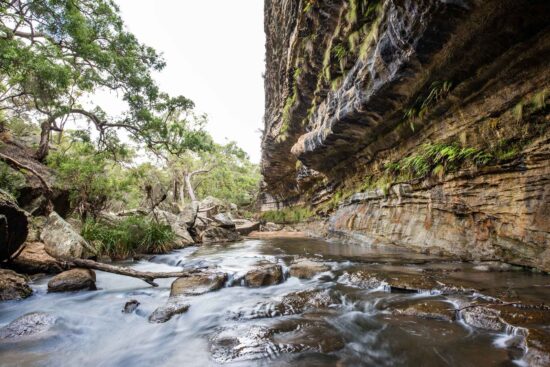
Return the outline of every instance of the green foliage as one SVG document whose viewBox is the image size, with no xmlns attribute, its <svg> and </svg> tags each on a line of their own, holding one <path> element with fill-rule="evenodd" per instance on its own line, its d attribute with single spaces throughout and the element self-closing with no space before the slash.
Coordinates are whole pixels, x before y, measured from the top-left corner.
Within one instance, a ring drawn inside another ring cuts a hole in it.
<svg viewBox="0 0 550 367">
<path fill-rule="evenodd" d="M 433 143 L 426 143 L 421 148 L 418 153 L 410 155 L 396 162 L 392 162 L 385 165 L 386 172 L 394 176 L 398 176 L 402 175 L 407 177 L 418 178 L 424 177 L 432 173 L 440 177 L 446 172 L 457 170 L 463 164 L 469 162 L 479 166 L 485 165 L 494 159 L 493 155 L 485 151 L 476 149 L 471 147 L 462 147 L 457 144 Z"/>
<path fill-rule="evenodd" d="M 132 154 L 123 146 L 115 152 L 98 151 L 90 141 L 88 135 L 80 133 L 74 133 L 61 145 L 60 149 L 52 153 L 48 159 L 48 165 L 56 171 L 58 181 L 69 189 L 71 202 L 85 221 L 89 214 L 95 219 L 101 210 L 106 209 L 112 200 L 123 198 L 122 193 L 126 192 L 133 181 L 133 177 L 126 172 L 119 163 L 129 159 Z M 113 154 L 117 157 L 118 161 L 112 160 Z"/>
<path fill-rule="evenodd" d="M 6 164 L 4 162 L 0 162 L 0 189 L 1 189 L 9 193 L 17 199 L 19 191 L 26 181 L 22 173 L 16 171 L 11 168 Z"/>
<path fill-rule="evenodd" d="M 285 224 L 299 223 L 308 219 L 314 216 L 314 214 L 309 208 L 301 207 L 292 207 L 286 208 L 280 210 L 268 211 L 261 213 L 261 219 L 270 222 Z"/>
<path fill-rule="evenodd" d="M 124 219 L 112 225 L 108 225 L 103 223 L 91 220 L 87 220 L 84 224 L 81 233 L 84 238 L 95 246 L 99 254 L 108 256 L 114 259 L 123 259 L 139 253 L 165 253 L 173 249 L 172 245 L 175 239 L 175 235 L 169 225 L 164 225 L 140 216 L 133 216 Z"/>
<path fill-rule="evenodd" d="M 153 79 L 152 72 L 163 70 L 165 63 L 161 56 L 152 48 L 140 43 L 134 35 L 126 30 L 115 1 L 109 0 L 19 0 L 0 2 L 0 92 L 3 98 L 0 103 L 0 109 L 10 111 L 10 117 L 33 116 L 36 120 L 48 122 L 42 126 L 46 132 L 52 129 L 61 129 L 68 116 L 78 116 L 85 119 L 98 129 L 100 148 L 116 141 L 117 129 L 124 129 L 134 141 L 151 149 L 167 150 L 174 154 L 190 149 L 203 149 L 205 133 L 199 120 L 192 112 L 193 102 L 182 96 L 172 97 L 160 91 Z M 88 109 L 82 105 L 82 100 L 99 89 L 115 91 L 127 105 L 126 111 L 117 118 L 108 115 L 98 106 Z M 42 155 L 47 155 L 47 144 L 41 143 Z"/>
<path fill-rule="evenodd" d="M 404 117 L 405 121 L 408 121 L 412 131 L 415 131 L 415 126 L 414 121 L 418 119 L 421 120 L 428 114 L 430 107 L 447 96 L 452 87 L 452 83 L 448 81 L 437 81 L 432 83 L 426 96 L 419 96 L 411 107 L 404 109 Z"/>
</svg>

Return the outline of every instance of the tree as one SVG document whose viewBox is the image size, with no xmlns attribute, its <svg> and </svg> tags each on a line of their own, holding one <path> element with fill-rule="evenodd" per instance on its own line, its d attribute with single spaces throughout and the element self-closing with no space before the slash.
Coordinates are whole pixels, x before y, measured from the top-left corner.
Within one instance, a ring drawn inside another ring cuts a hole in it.
<svg viewBox="0 0 550 367">
<path fill-rule="evenodd" d="M 0 2 L 0 110 L 6 118 L 22 116 L 39 120 L 41 129 L 40 143 L 35 157 L 42 161 L 47 157 L 52 132 L 63 132 L 65 124 L 69 118 L 82 118 L 95 127 L 99 133 L 99 148 L 106 148 L 116 142 L 117 131 L 124 128 L 136 142 L 152 149 L 164 149 L 176 155 L 188 149 L 201 149 L 205 135 L 201 124 L 193 126 L 197 119 L 192 110 L 194 106 L 192 101 L 182 96 L 173 97 L 161 92 L 151 76 L 151 72 L 162 70 L 166 63 L 155 50 L 140 43 L 133 34 L 126 31 L 117 6 L 112 0 L 12 0 Z M 100 89 L 105 89 L 119 93 L 127 106 L 126 112 L 120 117 L 109 117 L 100 106 L 86 108 L 82 103 L 83 97 Z"/>
</svg>

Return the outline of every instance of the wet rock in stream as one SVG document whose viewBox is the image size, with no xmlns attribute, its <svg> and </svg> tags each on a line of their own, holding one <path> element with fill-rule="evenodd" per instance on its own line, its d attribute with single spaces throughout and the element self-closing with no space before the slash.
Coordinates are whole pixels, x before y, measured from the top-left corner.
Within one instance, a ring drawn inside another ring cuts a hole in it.
<svg viewBox="0 0 550 367">
<path fill-rule="evenodd" d="M 75 268 L 61 273 L 52 278 L 48 283 L 48 292 L 65 292 L 85 290 L 97 290 L 95 283 L 96 279 L 95 271 L 88 269 Z"/>
<path fill-rule="evenodd" d="M 308 259 L 298 259 L 290 265 L 289 271 L 291 276 L 294 276 L 303 279 L 309 279 L 320 273 L 330 270 L 330 266 L 326 264 Z"/>
<path fill-rule="evenodd" d="M 420 302 L 398 306 L 393 311 L 394 315 L 412 316 L 427 319 L 431 319 L 451 322 L 455 320 L 455 308 L 448 302 L 437 300 L 426 300 Z"/>
<path fill-rule="evenodd" d="M 281 297 L 280 301 L 260 303 L 251 308 L 245 308 L 231 314 L 230 319 L 250 319 L 267 318 L 281 316 L 286 316 L 300 314 L 308 310 L 321 309 L 325 309 L 329 307 L 340 303 L 339 299 L 329 290 L 308 290 L 306 291 L 292 292 Z"/>
<path fill-rule="evenodd" d="M 51 328 L 55 324 L 56 320 L 54 316 L 47 313 L 39 312 L 34 312 L 22 316 L 16 319 L 4 327 L 0 328 L 0 340 L 10 340 L 37 335 L 45 332 Z"/>
<path fill-rule="evenodd" d="M 163 323 L 169 321 L 173 316 L 184 313 L 189 309 L 190 305 L 185 299 L 177 297 L 173 297 L 175 298 L 170 298 L 166 304 L 159 307 L 149 316 L 148 320 L 152 323 Z"/>
<path fill-rule="evenodd" d="M 259 325 L 239 324 L 219 329 L 210 338 L 210 350 L 212 357 L 216 362 L 223 363 L 258 359 L 263 358 L 272 358 L 281 354 L 309 351 L 328 353 L 342 349 L 345 343 L 341 335 L 330 325 L 323 320 L 291 319 L 278 322 L 273 325 Z"/>
<path fill-rule="evenodd" d="M 283 273 L 282 268 L 280 265 L 268 262 L 264 262 L 259 264 L 253 269 L 249 271 L 245 274 L 244 279 L 246 286 L 254 288 L 282 283 L 283 279 Z"/>
<path fill-rule="evenodd" d="M 170 297 L 178 296 L 188 296 L 199 295 L 222 288 L 227 279 L 227 273 L 201 273 L 186 277 L 182 277 L 177 279 L 172 283 Z"/>
<path fill-rule="evenodd" d="M 127 302 L 126 302 L 122 311 L 124 313 L 129 314 L 134 312 L 139 307 L 140 303 L 139 301 L 135 300 L 131 300 Z"/>
</svg>

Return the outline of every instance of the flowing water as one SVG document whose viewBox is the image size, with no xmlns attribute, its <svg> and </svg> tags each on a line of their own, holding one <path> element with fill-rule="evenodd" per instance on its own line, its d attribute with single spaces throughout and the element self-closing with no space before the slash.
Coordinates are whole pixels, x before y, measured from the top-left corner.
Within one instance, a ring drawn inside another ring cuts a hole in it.
<svg viewBox="0 0 550 367">
<path fill-rule="evenodd" d="M 39 311 L 54 315 L 57 319 L 53 328 L 32 338 L 0 342 L 0 364 L 4 366 L 291 366 L 510 366 L 520 364 L 521 351 L 502 342 L 508 336 L 469 327 L 464 322 L 427 319 L 396 314 L 390 310 L 396 306 L 425 300 L 440 301 L 451 308 L 481 295 L 441 295 L 438 291 L 412 292 L 394 292 L 388 287 L 364 288 L 352 282 L 350 275 L 366 269 L 417 275 L 428 271 L 493 292 L 506 291 L 524 299 L 549 303 L 548 276 L 521 271 L 491 272 L 475 270 L 472 264 L 449 262 L 420 255 L 307 239 L 268 239 L 264 240 L 247 240 L 233 244 L 189 248 L 129 264 L 135 269 L 153 271 L 172 271 L 184 268 L 209 266 L 230 274 L 226 286 L 220 290 L 189 298 L 190 310 L 162 324 L 148 323 L 148 315 L 168 300 L 172 279 L 160 279 L 158 288 L 153 288 L 140 280 L 97 271 L 97 291 L 54 294 L 47 294 L 48 277 L 40 278 L 33 283 L 34 295 L 24 301 L 0 303 L 0 327 L 26 313 Z M 278 262 L 286 269 L 292 260 L 300 257 L 311 258 L 329 263 L 331 269 L 308 280 L 287 276 L 281 284 L 259 288 L 242 287 L 242 275 L 260 260 Z M 277 307 L 285 295 L 307 290 L 316 290 L 331 301 L 322 308 L 289 306 L 283 310 Z M 125 303 L 133 298 L 141 303 L 136 312 L 127 314 L 121 312 Z"/>
</svg>

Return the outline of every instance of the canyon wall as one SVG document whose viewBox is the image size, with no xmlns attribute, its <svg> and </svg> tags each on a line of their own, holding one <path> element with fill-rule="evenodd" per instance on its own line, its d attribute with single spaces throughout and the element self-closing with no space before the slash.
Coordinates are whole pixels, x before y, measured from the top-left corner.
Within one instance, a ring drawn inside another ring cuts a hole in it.
<svg viewBox="0 0 550 367">
<path fill-rule="evenodd" d="M 550 91 L 550 2 L 542 0 L 284 0 L 265 0 L 266 63 L 265 85 L 266 101 L 265 126 L 262 144 L 263 210 L 308 205 L 324 220 L 330 234 L 356 239 L 367 244 L 392 244 L 420 251 L 458 256 L 464 259 L 500 260 L 550 271 Z"/>
</svg>

